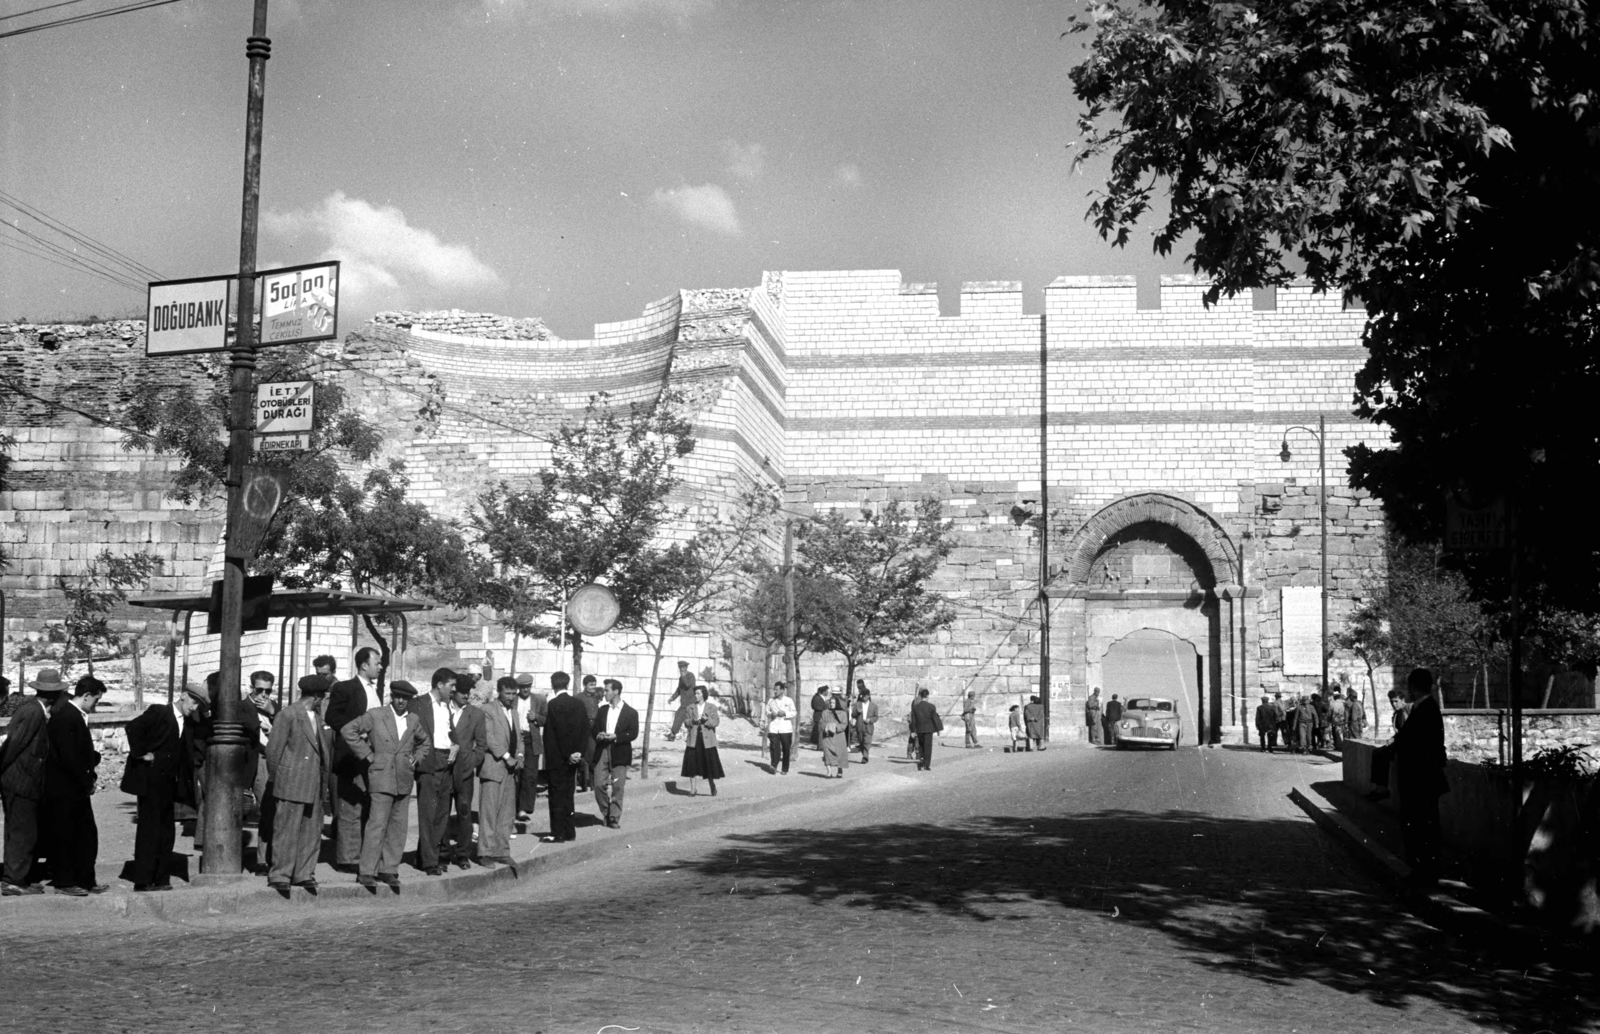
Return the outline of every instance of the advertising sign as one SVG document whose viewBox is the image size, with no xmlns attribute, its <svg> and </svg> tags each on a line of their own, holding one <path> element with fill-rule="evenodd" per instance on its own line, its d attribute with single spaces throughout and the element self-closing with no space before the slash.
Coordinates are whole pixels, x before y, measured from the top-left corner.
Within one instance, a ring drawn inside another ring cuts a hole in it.
<svg viewBox="0 0 1600 1034">
<path fill-rule="evenodd" d="M 146 356 L 160 356 L 222 351 L 226 349 L 233 277 L 212 277 L 148 283 Z"/>
<path fill-rule="evenodd" d="M 336 339 L 339 268 L 341 263 L 333 262 L 265 271 L 259 275 L 262 286 L 259 344 L 265 346 Z"/>
<path fill-rule="evenodd" d="M 1493 497 L 1485 505 L 1473 506 L 1453 493 L 1446 496 L 1446 520 L 1445 549 L 1451 551 L 1487 551 L 1506 549 L 1508 537 L 1507 513 L 1503 497 Z"/>
<path fill-rule="evenodd" d="M 1283 651 L 1283 674 L 1288 675 L 1320 675 L 1322 660 L 1322 631 L 1321 588 L 1314 586 L 1285 587 L 1281 590 Z"/>
<path fill-rule="evenodd" d="M 257 434 L 270 434 L 311 431 L 313 424 L 314 398 L 314 382 L 309 381 L 261 383 L 257 386 L 256 427 Z"/>
<path fill-rule="evenodd" d="M 567 617 L 573 628 L 584 635 L 591 636 L 601 635 L 609 631 L 620 617 L 620 605 L 613 593 L 607 587 L 591 583 L 577 589 L 569 600 L 566 610 Z"/>
</svg>

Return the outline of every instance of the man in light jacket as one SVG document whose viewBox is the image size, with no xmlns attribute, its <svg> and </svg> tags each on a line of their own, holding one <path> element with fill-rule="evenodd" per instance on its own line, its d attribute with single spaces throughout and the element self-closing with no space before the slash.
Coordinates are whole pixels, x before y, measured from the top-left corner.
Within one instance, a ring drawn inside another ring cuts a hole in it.
<svg viewBox="0 0 1600 1034">
<path fill-rule="evenodd" d="M 323 803 L 332 780 L 332 732 L 322 719 L 330 684 L 325 676 L 309 675 L 299 679 L 300 699 L 280 712 L 265 747 L 273 809 L 272 859 L 268 874 L 268 885 L 281 892 L 294 885 L 314 893 L 317 889 L 315 871 L 320 851 L 324 812 Z"/>
<path fill-rule="evenodd" d="M 487 867 L 497 864 L 511 865 L 510 839 L 514 830 L 517 778 L 525 760 L 522 754 L 523 720 L 514 677 L 504 676 L 497 681 L 495 701 L 483 704 L 485 751 L 478 770 L 479 788 L 479 863 Z"/>
<path fill-rule="evenodd" d="M 414 785 L 416 765 L 426 757 L 430 748 L 419 718 L 407 711 L 418 691 L 409 682 L 396 680 L 389 685 L 390 703 L 377 705 L 344 725 L 340 734 L 353 759 L 363 767 L 358 786 L 370 801 L 367 821 L 363 829 L 357 883 L 372 890 L 380 880 L 399 892 L 398 866 L 404 850 L 408 826 L 407 800 Z"/>
</svg>

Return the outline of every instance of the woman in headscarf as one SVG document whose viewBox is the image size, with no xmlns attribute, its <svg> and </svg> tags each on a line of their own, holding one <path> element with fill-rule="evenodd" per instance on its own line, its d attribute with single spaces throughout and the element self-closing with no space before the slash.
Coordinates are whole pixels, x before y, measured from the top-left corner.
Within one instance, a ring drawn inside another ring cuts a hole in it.
<svg viewBox="0 0 1600 1034">
<path fill-rule="evenodd" d="M 821 746 L 825 770 L 829 778 L 842 777 L 848 761 L 848 746 L 846 737 L 849 724 L 848 711 L 842 695 L 836 693 L 831 697 L 828 708 L 820 713 L 821 731 Z"/>
<path fill-rule="evenodd" d="M 715 730 L 720 721 L 719 711 L 715 703 L 708 701 L 705 687 L 697 685 L 694 690 L 693 701 L 687 714 L 685 750 L 680 775 L 690 779 L 691 795 L 698 795 L 697 782 L 699 778 L 707 779 L 712 797 L 717 795 L 716 780 L 725 777 L 719 757 Z"/>
</svg>

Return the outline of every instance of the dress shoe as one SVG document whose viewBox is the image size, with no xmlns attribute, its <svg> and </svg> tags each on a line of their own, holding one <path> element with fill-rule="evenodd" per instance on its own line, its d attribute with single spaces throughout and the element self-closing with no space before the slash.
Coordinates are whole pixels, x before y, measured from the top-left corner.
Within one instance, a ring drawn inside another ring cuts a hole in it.
<svg viewBox="0 0 1600 1034">
<path fill-rule="evenodd" d="M 517 813 L 517 821 L 527 822 L 531 820 L 531 813 L 524 811 Z"/>
<path fill-rule="evenodd" d="M 606 824 L 608 828 L 615 829 L 620 829 L 620 822 L 613 820 L 609 820 Z"/>
<path fill-rule="evenodd" d="M 713 781 L 710 785 L 710 795 L 714 797 L 717 796 L 718 792 L 716 785 Z"/>
<path fill-rule="evenodd" d="M 493 861 L 504 866 L 514 866 L 514 860 L 509 856 L 494 856 Z"/>
<path fill-rule="evenodd" d="M 337 863 L 333 865 L 334 871 L 349 874 L 355 874 L 359 872 L 359 865 L 352 863 Z"/>
<path fill-rule="evenodd" d="M 88 888 L 88 893 L 97 895 L 107 893 L 110 889 L 109 885 L 97 884 Z"/>
<path fill-rule="evenodd" d="M 432 876 L 440 876 L 444 875 L 446 871 L 443 866 L 434 866 L 425 870 L 425 875 Z"/>
<path fill-rule="evenodd" d="M 461 858 L 456 860 L 454 864 L 460 869 L 465 870 L 470 870 L 471 866 L 471 861 L 465 858 Z"/>
<path fill-rule="evenodd" d="M 293 886 L 302 888 L 308 892 L 314 894 L 318 893 L 318 882 L 313 878 L 293 883 Z"/>
<path fill-rule="evenodd" d="M 357 881 L 360 886 L 369 889 L 375 889 L 377 885 L 377 881 L 372 876 L 364 875 L 358 875 Z"/>
<path fill-rule="evenodd" d="M 490 869 L 496 868 L 498 864 L 494 858 L 490 856 L 482 856 L 477 861 L 477 865 L 483 868 Z"/>
<path fill-rule="evenodd" d="M 269 880 L 267 884 L 269 889 L 282 893 L 288 893 L 290 889 L 290 883 L 286 881 L 275 881 Z M 136 885 L 134 889 L 136 892 L 141 891 L 149 891 L 155 889 L 152 885 Z"/>
<path fill-rule="evenodd" d="M 541 837 L 541 842 L 548 843 L 552 843 L 561 842 L 561 839 L 553 835 L 548 835 Z"/>
<path fill-rule="evenodd" d="M 5 882 L 0 884 L 0 895 L 7 896 L 18 896 L 44 894 L 43 888 L 36 884 L 24 885 Z"/>
<path fill-rule="evenodd" d="M 66 886 L 57 888 L 57 893 L 62 895 L 78 897 L 89 896 L 89 890 L 79 886 Z"/>
<path fill-rule="evenodd" d="M 400 889 L 400 880 L 397 873 L 389 873 L 387 874 L 379 874 L 377 878 L 379 882 L 386 884 L 397 893 Z"/>
</svg>

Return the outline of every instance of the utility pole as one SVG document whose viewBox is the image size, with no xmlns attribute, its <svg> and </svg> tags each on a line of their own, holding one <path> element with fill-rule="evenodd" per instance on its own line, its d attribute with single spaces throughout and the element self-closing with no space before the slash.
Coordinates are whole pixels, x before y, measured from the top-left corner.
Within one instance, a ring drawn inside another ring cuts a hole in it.
<svg viewBox="0 0 1600 1034">
<path fill-rule="evenodd" d="M 1327 469 L 1325 450 L 1326 440 L 1325 417 L 1319 414 L 1318 423 L 1319 463 L 1319 505 L 1321 544 L 1320 571 L 1320 590 L 1321 624 L 1320 628 L 1321 682 L 1320 691 L 1326 699 L 1329 688 L 1328 602 L 1329 598 L 1326 477 Z"/>
<path fill-rule="evenodd" d="M 228 509 L 226 541 L 234 540 L 241 520 L 241 490 L 244 468 L 252 447 L 252 401 L 255 366 L 255 279 L 266 61 L 270 58 L 270 40 L 266 37 L 267 0 L 254 0 L 253 28 L 246 47 L 248 63 L 247 120 L 236 329 L 232 354 L 228 460 L 226 478 Z M 225 560 L 221 606 L 221 633 L 217 709 L 205 763 L 205 834 L 201 873 L 208 875 L 237 875 L 242 872 L 241 801 L 245 763 L 254 745 L 247 740 L 240 718 L 241 635 L 245 570 L 245 557 L 228 555 Z"/>
<path fill-rule="evenodd" d="M 784 536 L 784 555 L 783 570 L 786 614 L 784 651 L 785 679 L 798 714 L 800 693 L 795 648 L 795 610 L 793 565 L 793 533 L 794 519 L 790 517 L 785 519 Z"/>
<path fill-rule="evenodd" d="M 1049 738 L 1051 711 L 1051 662 L 1049 598 L 1047 588 L 1049 577 L 1049 550 L 1050 518 L 1048 480 L 1048 388 L 1047 315 L 1040 314 L 1040 369 L 1039 454 L 1040 484 L 1038 603 L 1040 610 L 1040 698 L 1043 708 L 1045 737 Z"/>
</svg>

